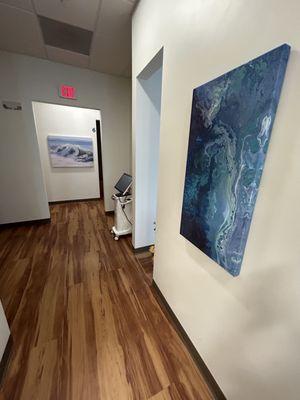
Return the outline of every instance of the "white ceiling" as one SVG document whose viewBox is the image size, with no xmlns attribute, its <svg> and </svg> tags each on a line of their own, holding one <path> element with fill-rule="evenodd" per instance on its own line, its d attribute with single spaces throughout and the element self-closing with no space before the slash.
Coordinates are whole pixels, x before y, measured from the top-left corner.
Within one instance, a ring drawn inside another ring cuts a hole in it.
<svg viewBox="0 0 300 400">
<path fill-rule="evenodd" d="M 0 49 L 48 59 L 53 61 L 91 69 L 96 71 L 129 77 L 131 73 L 131 15 L 138 0 L 0 0 Z M 45 45 L 39 21 L 38 15 L 42 16 L 77 27 L 94 32 L 89 56 L 50 46 Z"/>
</svg>

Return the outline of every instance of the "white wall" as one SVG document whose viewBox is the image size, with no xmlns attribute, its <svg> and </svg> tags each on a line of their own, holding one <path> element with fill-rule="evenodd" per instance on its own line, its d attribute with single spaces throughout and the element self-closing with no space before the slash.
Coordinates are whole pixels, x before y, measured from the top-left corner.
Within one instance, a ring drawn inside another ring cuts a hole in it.
<svg viewBox="0 0 300 400">
<path fill-rule="evenodd" d="M 130 171 L 131 148 L 130 119 L 131 96 L 130 91 L 130 79 L 122 78 L 34 58 L 0 51 L 0 100 L 21 101 L 23 106 L 23 112 L 16 112 L 6 111 L 0 108 L 0 135 L 1 139 L 0 154 L 0 223 L 5 223 L 46 218 L 49 217 L 49 212 L 46 193 L 43 179 L 33 116 L 32 101 L 38 101 L 83 107 L 101 110 L 102 120 L 102 144 L 103 164 L 108 165 L 107 160 L 115 159 L 110 169 L 103 169 L 105 200 L 105 207 L 107 211 L 113 209 L 113 203 L 110 198 L 115 183 L 122 173 Z M 58 88 L 61 83 L 72 85 L 77 88 L 77 100 L 65 100 L 58 97 Z"/>
<path fill-rule="evenodd" d="M 162 75 L 162 50 L 147 66 L 138 77 L 137 82 L 137 117 L 135 141 L 136 154 L 135 165 L 135 178 L 133 182 L 134 208 L 133 244 L 134 248 L 141 248 L 155 243 L 155 229 L 157 205 L 158 168 L 159 154 L 160 122 L 161 95 Z"/>
<path fill-rule="evenodd" d="M 277 0 L 243 0 L 205 1 L 141 0 L 133 19 L 133 77 L 138 75 L 160 48 L 164 46 L 158 202 L 157 233 L 154 278 L 166 298 L 228 399 L 233 400 L 298 400 L 300 391 L 300 355 L 299 348 L 300 326 L 300 248 L 299 244 L 300 220 L 300 138 L 298 121 L 300 89 L 300 2 L 296 0 L 281 1 Z M 185 239 L 179 233 L 191 109 L 192 89 L 285 42 L 291 45 L 292 51 L 277 113 L 240 276 L 235 279 Z M 133 79 L 133 132 L 135 136 L 135 102 L 136 80 Z"/>
<path fill-rule="evenodd" d="M 100 120 L 100 114 L 99 110 L 95 110 L 73 107 L 34 102 L 33 105 L 37 136 L 48 201 L 57 201 L 96 198 L 100 197 L 97 146 L 97 135 L 91 130 L 96 129 L 96 119 Z M 47 137 L 50 135 L 60 135 L 77 137 L 89 137 L 93 140 L 94 162 L 94 166 L 86 168 L 57 168 L 52 167 L 48 151 Z M 108 164 L 107 168 L 111 167 Z"/>
<path fill-rule="evenodd" d="M 8 325 L 4 312 L 1 301 L 0 302 L 0 362 L 1 360 L 3 355 L 10 335 L 10 333 Z"/>
</svg>

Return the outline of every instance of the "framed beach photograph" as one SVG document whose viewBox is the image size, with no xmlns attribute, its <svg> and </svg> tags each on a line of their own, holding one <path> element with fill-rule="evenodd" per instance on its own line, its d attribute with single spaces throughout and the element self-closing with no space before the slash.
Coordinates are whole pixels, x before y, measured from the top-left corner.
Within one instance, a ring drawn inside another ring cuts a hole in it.
<svg viewBox="0 0 300 400">
<path fill-rule="evenodd" d="M 92 167 L 94 164 L 94 160 L 93 143 L 92 138 L 88 137 L 60 136 L 59 135 L 55 136 L 47 136 L 48 150 L 50 159 L 52 167 L 57 167 L 62 168 L 66 167 L 70 168 L 75 167 Z"/>
</svg>

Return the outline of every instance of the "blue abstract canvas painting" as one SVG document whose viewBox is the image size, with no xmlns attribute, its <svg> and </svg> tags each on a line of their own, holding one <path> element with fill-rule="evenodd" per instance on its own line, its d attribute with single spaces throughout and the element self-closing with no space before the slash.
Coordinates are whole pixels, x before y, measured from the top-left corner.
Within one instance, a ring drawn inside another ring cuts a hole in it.
<svg viewBox="0 0 300 400">
<path fill-rule="evenodd" d="M 193 95 L 188 152 L 180 233 L 212 259 L 234 276 L 239 275 L 264 163 L 291 47 L 285 44 L 195 89 Z"/>
<path fill-rule="evenodd" d="M 84 137 L 60 136 L 47 136 L 48 146 L 48 150 L 51 163 L 52 167 L 92 167 L 94 164 L 93 143 L 92 138 L 88 137 Z"/>
</svg>

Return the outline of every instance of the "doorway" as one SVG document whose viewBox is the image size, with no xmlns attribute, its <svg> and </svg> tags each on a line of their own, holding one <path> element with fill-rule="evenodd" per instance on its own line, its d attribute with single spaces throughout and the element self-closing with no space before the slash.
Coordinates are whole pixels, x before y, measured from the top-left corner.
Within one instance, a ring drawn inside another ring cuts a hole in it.
<svg viewBox="0 0 300 400">
<path fill-rule="evenodd" d="M 136 87 L 135 144 L 134 155 L 135 153 L 134 172 L 134 215 L 133 238 L 133 248 L 140 249 L 149 246 L 155 243 L 156 218 L 157 204 L 159 152 L 160 132 L 161 99 L 162 89 L 163 55 L 163 49 L 161 49 L 136 78 Z"/>
<path fill-rule="evenodd" d="M 100 186 L 99 163 L 98 161 L 99 153 L 102 161 L 101 150 L 101 136 L 100 125 L 101 115 L 99 110 L 37 102 L 33 102 L 33 109 L 41 162 L 44 178 L 45 185 L 49 203 L 64 201 L 98 199 L 103 195 L 103 184 L 102 163 L 101 166 L 102 190 Z M 99 125 L 99 140 L 97 140 L 97 125 Z"/>
</svg>

